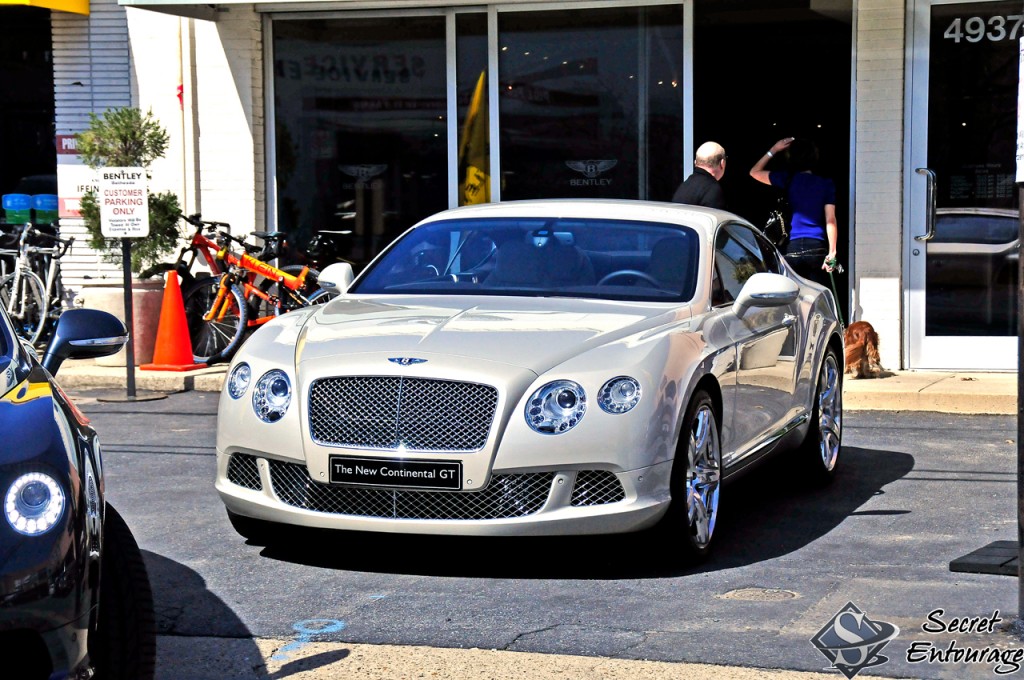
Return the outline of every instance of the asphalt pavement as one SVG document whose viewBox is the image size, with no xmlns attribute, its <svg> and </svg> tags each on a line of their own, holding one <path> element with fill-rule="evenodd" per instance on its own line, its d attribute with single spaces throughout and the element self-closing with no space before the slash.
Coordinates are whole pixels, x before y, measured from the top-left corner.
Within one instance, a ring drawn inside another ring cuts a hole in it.
<svg viewBox="0 0 1024 680">
<path fill-rule="evenodd" d="M 837 678 L 838 674 L 791 670 L 764 649 L 786 634 L 802 645 L 851 597 L 868 612 L 900 610 L 900 618 L 886 617 L 905 632 L 922 629 L 922 611 L 940 601 L 951 611 L 969 611 L 983 619 L 981 601 L 1007 612 L 1016 609 L 1014 578 L 951 574 L 944 568 L 948 559 L 964 552 L 965 541 L 952 542 L 943 512 L 952 517 L 975 516 L 975 533 L 966 543 L 975 546 L 1010 535 L 1007 522 L 990 518 L 1013 514 L 1001 505 L 979 520 L 976 505 L 990 507 L 988 488 L 1005 487 L 1013 474 L 1011 419 L 981 419 L 978 430 L 1008 437 L 981 444 L 962 473 L 954 472 L 957 443 L 950 437 L 949 450 L 929 451 L 934 463 L 919 455 L 916 464 L 899 450 L 908 430 L 894 427 L 891 443 L 871 449 L 862 448 L 855 426 L 846 437 L 854 469 L 865 470 L 852 487 L 865 493 L 833 519 L 819 515 L 800 519 L 812 523 L 795 533 L 812 537 L 807 544 L 770 546 L 752 530 L 732 529 L 738 543 L 769 551 L 752 562 L 743 556 L 743 547 L 719 552 L 724 570 L 702 575 L 707 581 L 733 569 L 737 612 L 750 613 L 777 605 L 789 595 L 752 576 L 772 562 L 784 569 L 824 568 L 836 550 L 863 541 L 864 550 L 893 554 L 879 565 L 866 559 L 841 590 L 797 593 L 817 603 L 801 617 L 783 622 L 775 633 L 737 624 L 721 633 L 717 619 L 702 630 L 680 631 L 678 640 L 709 640 L 688 658 L 666 662 L 665 633 L 652 633 L 631 641 L 625 633 L 606 632 L 593 654 L 559 654 L 562 644 L 551 631 L 538 630 L 516 645 L 397 644 L 387 640 L 372 644 L 331 640 L 340 636 L 316 634 L 322 620 L 293 631 L 247 629 L 215 635 L 163 634 L 159 640 L 158 680 L 310 678 L 568 679 L 685 678 Z M 847 380 L 844 392 L 847 410 L 887 412 L 865 415 L 859 430 L 875 432 L 889 423 L 908 423 L 898 412 L 1016 414 L 1017 374 L 937 373 L 896 372 L 878 380 Z M 125 368 L 68 364 L 60 370 L 59 381 L 67 391 L 92 395 L 124 391 Z M 224 366 L 175 374 L 137 373 L 137 390 L 217 392 L 224 378 Z M 888 508 L 886 492 L 896 480 L 919 485 L 942 483 L 943 508 L 931 514 Z M 110 460 L 153 453 L 145 442 L 154 435 L 140 422 L 134 431 L 104 433 L 104 449 Z M 863 670 L 856 677 L 969 677 L 941 666 L 912 667 L 896 664 Z M 959 636 L 960 643 L 1010 654 L 1024 646 L 1008 631 L 1005 613 L 995 636 Z M 941 553 L 915 567 L 911 538 L 939 530 Z M 137 404 L 120 407 L 133 415 L 173 408 L 167 399 L 151 406 Z M 623 651 L 602 655 L 600 645 L 623 635 Z M 762 529 L 787 513 L 776 513 L 771 502 L 758 525 Z M 214 394 L 203 394 L 207 407 L 185 415 L 193 421 L 210 413 Z M 903 466 L 892 479 L 877 479 L 884 457 L 886 466 Z M 151 525 L 141 527 L 149 541 L 164 522 L 157 511 Z M 166 455 L 188 462 L 188 449 L 171 446 Z M 992 677 L 994 666 L 973 667 L 970 677 Z M 788 503 L 788 514 L 803 516 L 800 507 L 808 498 Z M 178 486 L 179 502 L 190 503 L 195 492 Z M 226 611 L 244 611 L 254 603 L 229 602 Z M 873 537 L 861 524 L 879 524 L 883 533 Z M 752 663 L 736 667 L 722 661 L 749 657 Z M 188 420 L 167 426 L 185 436 Z M 992 455 L 1000 461 L 995 472 L 984 472 Z M 256 558 L 256 566 L 274 555 L 263 550 Z M 97 409 L 86 397 L 83 404 L 87 414 Z M 213 526 L 198 526 L 196 530 L 209 533 Z M 165 580 L 158 560 L 156 577 Z M 757 502 L 750 510 L 765 512 Z M 815 527 L 826 519 L 828 528 Z"/>
</svg>

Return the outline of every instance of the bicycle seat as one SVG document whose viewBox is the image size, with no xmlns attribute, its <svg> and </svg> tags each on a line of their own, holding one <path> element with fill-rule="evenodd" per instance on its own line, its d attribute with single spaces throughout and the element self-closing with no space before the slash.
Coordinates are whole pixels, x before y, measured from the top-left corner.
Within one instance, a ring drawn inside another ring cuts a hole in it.
<svg viewBox="0 0 1024 680">
<path fill-rule="evenodd" d="M 254 236 L 266 240 L 277 240 L 281 239 L 285 237 L 285 232 L 278 231 L 272 232 L 255 231 L 251 233 Z"/>
</svg>

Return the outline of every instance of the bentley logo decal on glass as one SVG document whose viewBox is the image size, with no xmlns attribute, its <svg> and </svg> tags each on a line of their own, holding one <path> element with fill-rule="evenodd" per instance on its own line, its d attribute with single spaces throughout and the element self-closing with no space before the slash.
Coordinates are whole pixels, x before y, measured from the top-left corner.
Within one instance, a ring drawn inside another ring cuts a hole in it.
<svg viewBox="0 0 1024 680">
<path fill-rule="evenodd" d="M 360 165 L 340 165 L 339 168 L 343 173 L 357 179 L 359 181 L 364 182 L 383 173 L 388 168 L 388 164 L 364 164 Z"/>
<path fill-rule="evenodd" d="M 577 161 L 565 161 L 566 166 L 573 170 L 583 174 L 586 179 L 569 179 L 570 186 L 608 186 L 613 181 L 609 178 L 601 178 L 600 176 L 617 165 L 617 160 L 579 160 Z"/>
<path fill-rule="evenodd" d="M 424 363 L 428 360 L 425 359 L 408 357 L 393 357 L 388 359 L 390 362 L 405 366 L 416 364 Z"/>
</svg>

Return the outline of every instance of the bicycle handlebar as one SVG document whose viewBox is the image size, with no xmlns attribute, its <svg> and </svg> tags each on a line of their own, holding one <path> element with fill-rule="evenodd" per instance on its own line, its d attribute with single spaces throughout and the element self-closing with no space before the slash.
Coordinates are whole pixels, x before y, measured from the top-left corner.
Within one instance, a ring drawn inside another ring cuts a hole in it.
<svg viewBox="0 0 1024 680">
<path fill-rule="evenodd" d="M 199 229 L 205 229 L 212 232 L 222 227 L 230 231 L 230 224 L 222 222 L 201 220 L 201 213 L 196 213 L 192 215 L 186 215 L 179 213 L 178 217 L 186 222 L 195 226 Z"/>
</svg>

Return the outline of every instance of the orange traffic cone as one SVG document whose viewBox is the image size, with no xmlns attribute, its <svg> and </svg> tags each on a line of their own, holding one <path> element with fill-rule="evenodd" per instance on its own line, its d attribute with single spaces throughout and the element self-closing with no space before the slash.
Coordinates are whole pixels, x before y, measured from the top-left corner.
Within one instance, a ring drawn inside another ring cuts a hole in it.
<svg viewBox="0 0 1024 680">
<path fill-rule="evenodd" d="M 191 343 L 178 276 L 175 271 L 168 271 L 154 351 L 153 362 L 140 366 L 140 370 L 184 371 L 205 367 L 207 365 L 194 362 Z"/>
</svg>

